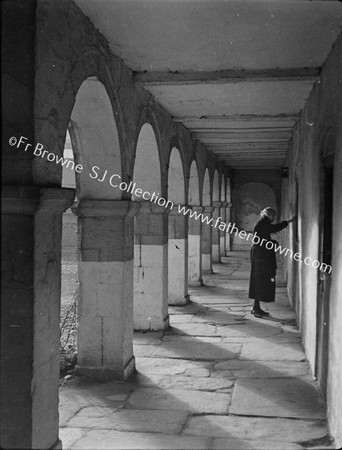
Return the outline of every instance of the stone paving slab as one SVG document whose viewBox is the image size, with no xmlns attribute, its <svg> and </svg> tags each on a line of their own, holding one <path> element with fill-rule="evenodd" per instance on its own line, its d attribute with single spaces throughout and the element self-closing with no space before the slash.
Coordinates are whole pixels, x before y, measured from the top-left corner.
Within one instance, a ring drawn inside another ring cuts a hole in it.
<svg viewBox="0 0 342 450">
<path fill-rule="evenodd" d="M 177 314 L 170 316 L 170 322 L 171 326 L 181 323 L 188 323 L 192 321 L 192 320 L 195 316 L 195 314 Z"/>
<path fill-rule="evenodd" d="M 134 354 L 136 358 L 139 357 L 148 357 L 152 355 L 156 350 L 156 348 L 158 349 L 161 344 L 157 345 L 148 345 L 150 344 L 144 345 L 138 345 L 134 344 Z"/>
<path fill-rule="evenodd" d="M 211 392 L 219 391 L 220 392 L 230 392 L 234 385 L 234 381 L 230 379 L 222 378 L 205 377 L 185 376 L 155 376 L 151 375 L 151 376 L 145 379 L 140 379 L 140 385 L 151 386 L 156 386 L 160 388 L 171 389 L 187 389 L 204 391 Z"/>
<path fill-rule="evenodd" d="M 216 393 L 188 390 L 172 389 L 138 388 L 130 397 L 127 403 L 128 407 L 139 409 L 167 409 L 196 412 L 199 413 L 224 414 L 228 412 L 228 407 L 231 400 L 231 394 L 227 393 Z"/>
<path fill-rule="evenodd" d="M 82 450 L 88 449 L 93 450 L 133 450 L 137 449 L 142 450 L 150 449 L 161 450 L 167 449 L 178 450 L 205 450 L 209 448 L 209 439 L 205 438 L 162 434 L 122 432 L 111 430 L 84 430 L 81 438 L 74 442 L 72 448 Z"/>
<path fill-rule="evenodd" d="M 279 344 L 274 343 L 265 341 L 261 347 L 259 342 L 249 343 L 243 343 L 240 357 L 241 359 L 262 361 L 262 360 L 295 361 L 305 361 L 305 355 L 301 345 L 293 343 Z"/>
<path fill-rule="evenodd" d="M 198 376 L 207 377 L 210 375 L 210 370 L 213 366 L 213 362 L 207 362 L 191 361 L 183 359 L 178 359 L 156 358 L 151 359 L 149 358 L 138 358 L 136 361 L 136 367 L 138 371 L 145 375 L 172 375 L 181 374 L 193 376 L 195 373 L 197 377 Z"/>
<path fill-rule="evenodd" d="M 244 378 L 272 378 L 295 377 L 300 377 L 308 375 L 310 371 L 308 363 L 288 361 L 257 361 L 235 360 L 218 362 L 214 367 L 214 371 L 212 371 L 211 376 L 216 376 L 214 372 L 216 372 L 218 377 L 221 371 L 225 372 L 230 371 L 235 377 Z"/>
<path fill-rule="evenodd" d="M 236 358 L 241 349 L 241 344 L 217 344 L 202 342 L 184 342 L 184 341 L 177 345 L 173 343 L 170 344 L 166 343 L 156 348 L 151 355 L 154 358 L 162 357 L 167 358 L 197 359 L 200 360 L 223 360 Z"/>
<path fill-rule="evenodd" d="M 317 390 L 313 383 L 309 383 L 305 380 L 294 378 L 284 378 L 280 379 L 238 379 L 235 384 L 230 410 L 230 414 L 278 417 L 286 417 L 316 419 L 324 419 L 325 417 L 323 406 L 319 399 L 319 395 Z"/>
<path fill-rule="evenodd" d="M 191 289 L 192 300 L 188 305 L 169 307 L 170 320 L 173 326 L 166 331 L 135 333 L 134 344 L 137 372 L 129 381 L 98 383 L 79 378 L 70 380 L 61 388 L 60 415 L 62 427 L 60 433 L 64 449 L 187 449 L 264 450 L 331 449 L 326 422 L 315 386 L 302 350 L 294 313 L 288 303 L 286 289 L 277 287 L 276 302 L 263 307 L 271 312 L 269 319 L 259 319 L 250 314 L 252 302 L 248 297 L 248 279 L 244 279 L 249 269 L 248 255 L 234 251 L 234 257 L 225 259 L 230 263 L 215 265 L 213 275 L 204 276 L 207 286 Z"/>
<path fill-rule="evenodd" d="M 212 312 L 208 311 L 207 313 L 200 316 L 197 314 L 194 318 L 192 323 L 200 322 L 207 323 L 215 325 L 235 325 L 239 323 L 236 318 L 236 313 L 230 312 L 223 312 L 225 311 L 219 312 Z M 243 316 L 243 313 L 240 312 L 240 315 Z"/>
<path fill-rule="evenodd" d="M 219 415 L 214 416 L 210 415 L 202 415 L 204 416 L 191 417 L 182 433 L 197 436 L 208 436 L 226 438 L 288 442 L 304 442 L 325 437 L 327 433 L 326 424 L 322 421 L 317 421 L 301 420 L 282 418 L 269 418 L 251 417 L 227 415 L 223 416 Z"/>
<path fill-rule="evenodd" d="M 174 345 L 175 346 L 179 346 L 181 342 L 182 343 L 187 344 L 185 343 L 192 342 L 199 343 L 203 342 L 206 343 L 217 344 L 222 343 L 222 338 L 219 336 L 211 337 L 213 336 L 199 336 L 177 335 L 165 335 L 163 339 L 163 344 L 165 345 L 166 344 L 170 346 Z"/>
<path fill-rule="evenodd" d="M 268 337 L 276 335 L 282 332 L 280 327 L 278 324 L 274 325 L 269 325 L 264 323 L 256 322 L 249 320 L 243 324 L 239 324 L 232 326 L 225 326 L 227 327 L 219 326 L 217 328 L 216 335 L 225 337 L 246 338 L 253 338 Z"/>
<path fill-rule="evenodd" d="M 163 332 L 152 332 L 142 333 L 136 332 L 135 331 L 133 340 L 135 345 L 159 345 L 163 336 Z"/>
<path fill-rule="evenodd" d="M 184 411 L 138 410 L 133 410 L 125 409 L 116 411 L 110 408 L 87 407 L 81 410 L 68 424 L 68 426 L 79 428 L 110 429 L 120 431 L 145 432 L 150 432 L 172 434 L 176 434 L 180 432 L 187 418 L 188 413 Z"/>
<path fill-rule="evenodd" d="M 179 323 L 175 326 L 173 326 L 168 330 L 166 330 L 165 334 L 189 335 L 196 336 L 215 336 L 216 332 L 216 325 L 211 325 L 199 323 Z"/>
<path fill-rule="evenodd" d="M 251 441 L 243 439 L 240 440 L 236 439 L 231 439 L 217 438 L 216 440 L 215 438 L 211 447 L 212 450 L 304 450 L 303 446 L 295 443 L 274 441 L 256 440 Z"/>
</svg>

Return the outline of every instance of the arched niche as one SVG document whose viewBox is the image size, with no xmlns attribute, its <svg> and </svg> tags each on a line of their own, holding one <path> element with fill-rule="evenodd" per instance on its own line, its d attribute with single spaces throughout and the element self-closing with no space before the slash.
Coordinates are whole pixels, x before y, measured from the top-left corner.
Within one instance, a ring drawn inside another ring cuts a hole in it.
<svg viewBox="0 0 342 450">
<path fill-rule="evenodd" d="M 243 184 L 238 187 L 235 196 L 235 204 L 234 208 L 235 214 L 235 219 L 237 227 L 248 231 L 252 231 L 256 222 L 260 216 L 260 211 L 266 207 L 271 207 L 277 210 L 276 201 L 276 197 L 274 192 L 267 184 L 256 182 L 249 182 Z"/>
<path fill-rule="evenodd" d="M 199 206 L 200 204 L 199 178 L 198 171 L 198 169 L 196 161 L 193 161 L 190 170 L 189 185 L 188 204 L 194 206 Z"/>
<path fill-rule="evenodd" d="M 151 124 L 146 123 L 141 127 L 137 142 L 133 178 L 133 182 L 136 183 L 136 187 L 140 188 L 144 192 L 149 192 L 151 195 L 154 192 L 160 196 L 161 190 L 161 174 L 159 152 L 156 138 L 154 130 Z M 144 200 L 140 197 L 133 194 L 131 199 L 137 201 Z M 146 198 L 151 197 L 146 194 Z"/>
<path fill-rule="evenodd" d="M 176 147 L 173 147 L 170 155 L 168 175 L 168 200 L 172 201 L 175 204 L 185 204 L 185 190 L 184 173 L 183 166 L 179 151 Z"/>
<path fill-rule="evenodd" d="M 69 128 L 74 156 L 76 164 L 81 164 L 83 170 L 75 172 L 78 198 L 116 200 L 122 198 L 122 192 L 118 187 L 121 181 L 122 167 L 119 137 L 111 102 L 105 87 L 96 77 L 90 77 L 83 82 L 77 93 L 71 116 Z"/>
</svg>

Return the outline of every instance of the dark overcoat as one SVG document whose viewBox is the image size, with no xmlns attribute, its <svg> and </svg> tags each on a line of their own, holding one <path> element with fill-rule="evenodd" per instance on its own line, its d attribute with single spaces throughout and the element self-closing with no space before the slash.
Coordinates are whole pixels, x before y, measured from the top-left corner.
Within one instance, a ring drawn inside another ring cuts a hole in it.
<svg viewBox="0 0 342 450">
<path fill-rule="evenodd" d="M 275 290 L 276 258 L 274 248 L 268 249 L 266 247 L 266 241 L 272 241 L 271 234 L 275 233 L 288 226 L 288 222 L 284 221 L 273 225 L 266 215 L 265 217 L 259 219 L 254 228 L 254 232 L 260 239 L 259 243 L 253 245 L 251 249 L 251 272 L 249 288 L 249 297 L 258 301 L 269 302 L 273 302 L 275 299 Z M 262 242 L 262 239 L 267 240 Z"/>
</svg>

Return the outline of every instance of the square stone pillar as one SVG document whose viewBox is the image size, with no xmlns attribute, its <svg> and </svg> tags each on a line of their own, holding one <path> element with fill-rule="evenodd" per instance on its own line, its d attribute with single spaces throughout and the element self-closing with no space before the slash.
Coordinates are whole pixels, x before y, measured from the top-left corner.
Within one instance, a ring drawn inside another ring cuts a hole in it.
<svg viewBox="0 0 342 450">
<path fill-rule="evenodd" d="M 139 330 L 162 330 L 169 327 L 168 304 L 168 215 L 169 210 L 165 208 L 149 202 L 140 202 L 141 207 L 135 221 L 134 268 L 134 329 Z"/>
<path fill-rule="evenodd" d="M 174 206 L 174 209 L 169 212 L 169 221 L 168 232 L 169 236 L 168 243 L 168 303 L 171 305 L 183 305 L 189 302 L 188 287 L 188 216 L 178 213 L 178 207 Z"/>
<path fill-rule="evenodd" d="M 212 226 L 212 262 L 215 263 L 219 263 L 221 262 L 220 255 L 220 232 L 218 227 L 219 223 L 223 220 L 220 217 L 222 202 L 213 202 L 213 206 L 212 219 L 213 217 Z"/>
<path fill-rule="evenodd" d="M 202 234 L 202 273 L 212 273 L 212 227 L 212 223 L 208 224 L 212 217 L 213 207 L 209 206 L 205 206 L 203 213 Z"/>
<path fill-rule="evenodd" d="M 222 257 L 226 256 L 226 238 L 228 238 L 225 232 L 226 231 L 223 231 L 219 230 L 220 242 L 220 257 Z M 226 219 L 227 215 L 227 211 L 226 211 L 228 203 L 223 201 L 220 210 L 220 215 L 222 219 L 222 222 L 227 223 Z"/>
<path fill-rule="evenodd" d="M 1 448 L 60 448 L 61 443 L 58 438 L 59 423 L 58 408 L 60 327 L 61 261 L 62 214 L 72 204 L 75 192 L 73 189 L 14 186 L 2 186 L 2 251 L 5 261 L 2 268 L 1 361 L 1 423 Z"/>
<path fill-rule="evenodd" d="M 78 350 L 76 374 L 98 379 L 107 379 L 124 380 L 134 371 L 135 367 L 133 352 L 133 253 L 134 231 L 134 216 L 139 208 L 139 203 L 127 201 L 97 200 L 82 200 L 77 207 L 76 213 L 79 218 L 79 301 Z"/>
<path fill-rule="evenodd" d="M 225 254 L 227 257 L 231 250 L 231 234 L 229 233 L 224 233 L 226 234 L 225 247 Z M 226 208 L 226 224 L 229 224 L 231 219 L 231 208 L 232 204 L 228 202 Z"/>
<path fill-rule="evenodd" d="M 188 282 L 190 286 L 199 286 L 203 285 L 202 274 L 202 223 L 200 219 L 196 220 L 193 216 L 193 218 L 189 218 L 188 227 L 188 251 L 189 255 L 188 262 Z M 199 214 L 203 212 L 203 206 L 192 206 L 192 210 Z"/>
</svg>

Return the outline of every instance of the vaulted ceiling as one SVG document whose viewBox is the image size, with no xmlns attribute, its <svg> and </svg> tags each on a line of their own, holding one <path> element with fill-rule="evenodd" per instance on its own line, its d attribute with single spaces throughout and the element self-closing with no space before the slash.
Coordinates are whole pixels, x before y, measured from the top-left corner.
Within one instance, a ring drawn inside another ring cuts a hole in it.
<svg viewBox="0 0 342 450">
<path fill-rule="evenodd" d="M 113 52 L 124 60 L 134 73 L 135 81 L 145 87 L 169 113 L 191 131 L 193 138 L 202 142 L 226 164 L 233 168 L 280 168 L 284 163 L 295 122 L 309 95 L 313 85 L 342 27 L 342 3 L 338 1 L 282 0 L 74 0 L 106 38 Z"/>
</svg>

